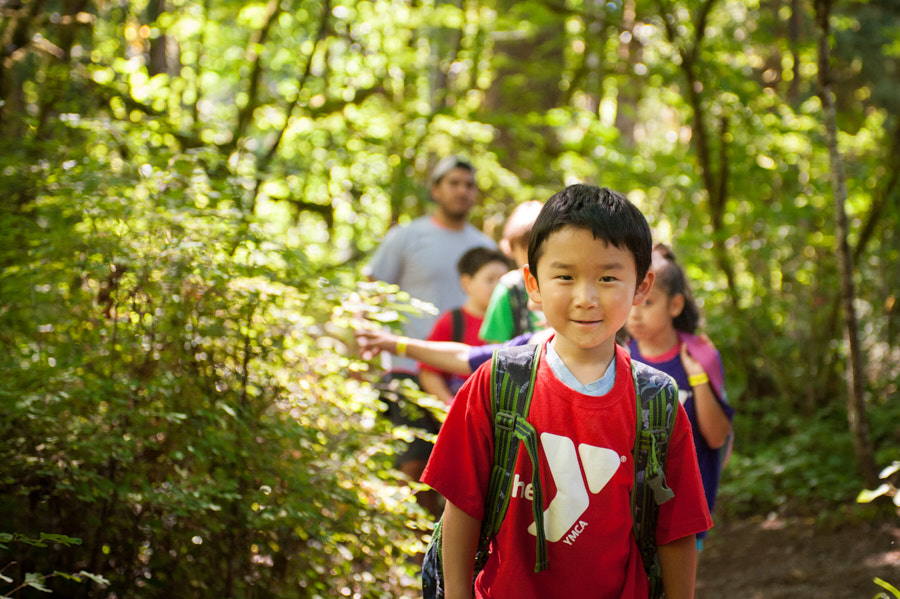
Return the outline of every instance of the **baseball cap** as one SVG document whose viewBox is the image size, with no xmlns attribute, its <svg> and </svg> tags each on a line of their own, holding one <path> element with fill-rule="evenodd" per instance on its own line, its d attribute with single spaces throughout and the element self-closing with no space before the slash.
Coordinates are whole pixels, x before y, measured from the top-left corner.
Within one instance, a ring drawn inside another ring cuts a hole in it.
<svg viewBox="0 0 900 599">
<path fill-rule="evenodd" d="M 456 168 L 463 168 L 475 174 L 475 169 L 469 161 L 457 155 L 451 155 L 440 160 L 431 172 L 431 185 L 437 184 L 447 173 Z"/>
</svg>

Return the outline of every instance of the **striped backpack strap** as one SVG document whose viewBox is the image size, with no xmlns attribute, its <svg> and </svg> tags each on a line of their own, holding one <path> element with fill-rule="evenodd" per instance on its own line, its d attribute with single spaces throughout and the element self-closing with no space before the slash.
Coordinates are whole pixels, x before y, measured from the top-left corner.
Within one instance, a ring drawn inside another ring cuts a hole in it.
<svg viewBox="0 0 900 599">
<path fill-rule="evenodd" d="M 508 288 L 509 292 L 509 302 L 512 315 L 513 329 L 511 337 L 515 337 L 532 330 L 530 311 L 528 307 L 529 298 L 526 289 L 523 275 L 520 270 L 515 272 L 519 274 L 511 283 Z"/>
<path fill-rule="evenodd" d="M 663 595 L 662 580 L 655 537 L 659 505 L 674 497 L 674 493 L 666 484 L 664 469 L 668 447 L 678 410 L 677 387 L 669 376 L 653 368 L 632 360 L 632 370 L 636 394 L 637 426 L 634 453 L 634 481 L 631 500 L 633 523 L 633 533 L 641 554 L 650 585 L 650 598 L 654 599 Z"/>
<path fill-rule="evenodd" d="M 512 482 L 520 441 L 524 444 L 532 463 L 532 481 L 534 496 L 532 504 L 537 530 L 535 571 L 545 570 L 548 565 L 543 519 L 543 505 L 538 466 L 538 442 L 536 433 L 531 424 L 527 422 L 542 345 L 526 345 L 517 347 L 499 349 L 494 352 L 491 373 L 492 406 L 494 421 L 494 457 L 475 565 L 476 572 L 483 568 L 489 555 L 489 540 L 498 532 L 507 511 L 511 497 Z"/>
<path fill-rule="evenodd" d="M 535 516 L 539 531 L 538 544 L 538 564 L 547 567 L 543 520 L 542 499 L 537 465 L 537 437 L 534 429 L 526 420 L 530 406 L 541 346 L 524 346 L 495 350 L 492 360 L 491 375 L 491 404 L 494 421 L 494 458 L 476 555 L 473 581 L 484 567 L 490 554 L 489 550 L 490 542 L 499 529 L 509 505 L 513 474 L 520 440 L 524 442 L 534 468 L 533 480 Z M 442 540 L 443 518 L 436 523 L 424 557 L 422 570 L 423 594 L 424 599 L 444 599 Z"/>
</svg>

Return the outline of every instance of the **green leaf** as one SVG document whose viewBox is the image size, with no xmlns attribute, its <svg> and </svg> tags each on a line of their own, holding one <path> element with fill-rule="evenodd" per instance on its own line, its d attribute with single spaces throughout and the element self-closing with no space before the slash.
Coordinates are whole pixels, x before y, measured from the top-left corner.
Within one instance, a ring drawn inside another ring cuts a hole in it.
<svg viewBox="0 0 900 599">
<path fill-rule="evenodd" d="M 878 585 L 892 593 L 896 598 L 900 599 L 900 590 L 896 587 L 880 578 L 877 577 L 872 580 Z"/>
<path fill-rule="evenodd" d="M 109 585 L 109 581 L 102 576 L 97 574 L 91 573 L 83 570 L 78 573 L 78 575 L 87 578 L 100 585 L 106 586 Z"/>
<path fill-rule="evenodd" d="M 869 503 L 881 496 L 886 494 L 891 488 L 889 484 L 883 484 L 874 490 L 864 490 L 860 492 L 857 498 L 857 503 Z"/>
<path fill-rule="evenodd" d="M 43 541 L 62 544 L 66 546 L 77 545 L 81 545 L 83 541 L 79 538 L 74 538 L 66 535 L 45 533 L 42 532 L 40 536 L 40 540 Z"/>
<path fill-rule="evenodd" d="M 900 461 L 894 461 L 891 465 L 884 468 L 878 475 L 880 479 L 885 479 L 889 477 L 900 470 Z"/>
<path fill-rule="evenodd" d="M 43 592 L 49 593 L 53 592 L 50 589 L 43 585 L 43 581 L 48 577 L 37 573 L 27 573 L 25 577 L 24 585 L 31 587 Z"/>
</svg>

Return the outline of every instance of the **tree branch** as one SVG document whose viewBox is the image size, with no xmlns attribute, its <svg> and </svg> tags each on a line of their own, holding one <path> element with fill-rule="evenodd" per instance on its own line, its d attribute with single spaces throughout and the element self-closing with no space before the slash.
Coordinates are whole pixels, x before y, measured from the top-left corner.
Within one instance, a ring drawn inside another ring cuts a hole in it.
<svg viewBox="0 0 900 599">
<path fill-rule="evenodd" d="M 257 164 L 257 177 L 252 199 L 251 209 L 253 210 L 265 179 L 260 175 L 267 170 L 269 165 L 274 158 L 290 124 L 292 115 L 299 101 L 307 80 L 311 74 L 314 60 L 320 45 L 327 37 L 329 16 L 331 12 L 331 0 L 324 0 L 322 7 L 317 34 L 305 68 L 298 81 L 296 96 L 288 105 L 285 110 L 285 117 L 284 126 L 280 128 L 276 137 L 272 144 Z"/>
<path fill-rule="evenodd" d="M 227 153 L 231 152 L 238 145 L 239 141 L 244 135 L 253 113 L 259 103 L 259 90 L 263 69 L 260 54 L 258 48 L 265 43 L 272 26 L 281 10 L 279 0 L 269 0 L 265 23 L 248 41 L 246 53 L 248 60 L 252 65 L 247 92 L 247 102 L 239 111 L 236 125 L 231 140 L 226 146 Z"/>
<path fill-rule="evenodd" d="M 845 207 L 848 195 L 843 157 L 838 147 L 836 111 L 832 95 L 830 65 L 830 14 L 833 0 L 816 0 L 815 7 L 819 38 L 818 43 L 818 90 L 821 101 L 832 177 L 832 187 L 834 199 L 835 229 L 840 276 L 840 293 L 842 310 L 845 320 L 849 364 L 848 371 L 846 410 L 849 429 L 853 438 L 858 468 L 867 485 L 871 488 L 878 484 L 877 470 L 869 432 L 864 393 L 865 387 L 858 324 L 854 303 L 856 297 L 853 262 L 848 242 L 848 225 Z"/>
<path fill-rule="evenodd" d="M 10 57 L 20 49 L 26 47 L 32 39 L 31 28 L 35 21 L 45 19 L 43 8 L 46 0 L 37 0 L 29 5 L 29 10 L 4 10 L 3 19 L 6 23 L 0 42 L 0 128 L 2 128 L 5 114 L 14 103 L 8 100 L 14 90 L 9 84 L 9 75 L 12 65 L 9 61 Z"/>
<path fill-rule="evenodd" d="M 856 247 L 854 249 L 854 262 L 858 261 L 864 252 L 868 243 L 875 231 L 885 207 L 897 188 L 900 177 L 900 120 L 898 120 L 895 130 L 888 136 L 893 140 L 885 162 L 888 178 L 887 183 L 878 187 L 878 195 L 873 199 L 872 206 L 866 218 L 866 222 L 860 232 Z"/>
</svg>

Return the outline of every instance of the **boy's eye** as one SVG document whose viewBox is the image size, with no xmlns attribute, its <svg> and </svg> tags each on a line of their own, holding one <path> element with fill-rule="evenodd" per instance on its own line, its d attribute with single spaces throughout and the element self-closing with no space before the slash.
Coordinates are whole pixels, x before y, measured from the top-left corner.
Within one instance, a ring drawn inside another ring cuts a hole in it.
<svg viewBox="0 0 900 599">
<path fill-rule="evenodd" d="M 557 279 L 565 281 L 570 281 L 572 280 L 572 276 L 567 274 L 561 274 L 556 276 Z"/>
<path fill-rule="evenodd" d="M 613 276 L 604 276 L 600 278 L 600 282 L 607 283 L 616 282 L 617 278 Z"/>
</svg>

